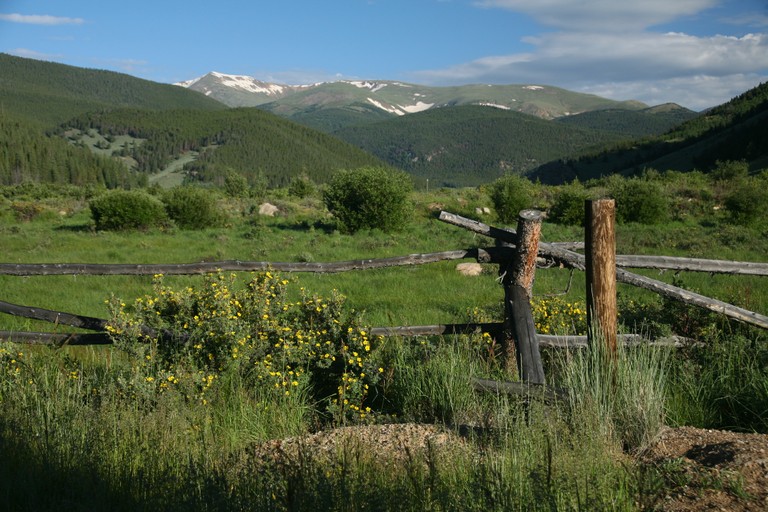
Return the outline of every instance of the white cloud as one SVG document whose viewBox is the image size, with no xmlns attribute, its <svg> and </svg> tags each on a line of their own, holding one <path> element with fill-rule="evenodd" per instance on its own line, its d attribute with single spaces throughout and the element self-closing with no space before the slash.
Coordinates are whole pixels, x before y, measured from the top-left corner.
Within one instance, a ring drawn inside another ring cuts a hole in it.
<svg viewBox="0 0 768 512">
<path fill-rule="evenodd" d="M 101 67 L 105 67 L 126 73 L 135 74 L 145 73 L 149 71 L 148 62 L 144 60 L 134 59 L 93 59 L 94 65 Z"/>
<path fill-rule="evenodd" d="M 63 56 L 59 54 L 47 54 L 33 50 L 24 48 L 17 48 L 12 50 L 8 51 L 8 53 L 15 56 L 48 61 L 55 61 L 59 60 L 63 58 Z"/>
<path fill-rule="evenodd" d="M 527 14 L 543 24 L 572 31 L 588 30 L 611 31 L 624 31 L 632 29 L 641 29 L 676 19 L 682 16 L 695 14 L 716 5 L 718 0 L 653 0 L 631 1 L 603 0 L 478 0 L 475 4 L 481 7 L 506 9 Z"/>
<path fill-rule="evenodd" d="M 753 12 L 749 13 L 746 13 L 736 16 L 723 17 L 721 21 L 728 24 L 760 28 L 764 27 L 768 27 L 768 14 L 762 13 Z"/>
<path fill-rule="evenodd" d="M 722 103 L 768 80 L 768 76 L 759 76 L 752 74 L 736 74 L 723 77 L 704 76 L 706 75 L 665 79 L 665 80 L 643 80 L 612 83 L 608 82 L 581 87 L 578 91 L 597 95 L 603 97 L 621 100 L 631 98 L 640 100 L 649 105 L 657 105 L 662 103 L 671 102 L 699 111 Z"/>
<path fill-rule="evenodd" d="M 81 18 L 76 18 L 62 17 L 47 15 L 27 15 L 15 13 L 7 14 L 0 13 L 0 20 L 17 23 L 43 25 L 84 24 L 85 20 Z"/>
<path fill-rule="evenodd" d="M 651 104 L 673 101 L 689 108 L 700 110 L 720 103 L 768 79 L 768 35 L 764 33 L 743 34 L 739 37 L 724 35 L 698 36 L 677 32 L 655 32 L 647 27 L 698 13 L 715 5 L 716 0 L 647 0 L 640 2 L 618 2 L 614 0 L 536 0 L 482 0 L 476 5 L 509 9 L 529 14 L 542 23 L 556 27 L 556 31 L 520 38 L 533 49 L 524 53 L 488 56 L 443 69 L 422 71 L 414 74 L 416 79 L 429 83 L 455 84 L 462 83 L 543 83 L 617 99 L 636 99 Z"/>
</svg>

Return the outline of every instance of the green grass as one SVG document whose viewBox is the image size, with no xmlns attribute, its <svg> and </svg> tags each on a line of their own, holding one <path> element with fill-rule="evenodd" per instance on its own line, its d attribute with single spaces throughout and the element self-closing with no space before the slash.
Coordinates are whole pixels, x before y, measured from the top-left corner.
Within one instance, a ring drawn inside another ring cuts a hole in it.
<svg viewBox="0 0 768 512">
<path fill-rule="evenodd" d="M 148 180 L 150 184 L 156 184 L 163 188 L 171 188 L 182 185 L 184 180 L 185 175 L 181 172 L 184 165 L 196 160 L 198 155 L 198 151 L 188 151 L 168 164 L 165 168 L 161 170 L 157 173 L 150 176 Z"/>
<path fill-rule="evenodd" d="M 466 450 L 413 452 L 405 460 L 385 466 L 370 453 L 353 445 L 343 446 L 327 458 L 306 447 L 285 464 L 253 459 L 254 445 L 338 426 L 307 387 L 285 398 L 246 383 L 246 374 L 222 368 L 202 404 L 180 388 L 161 394 L 147 387 L 139 360 L 115 346 L 48 348 L 0 343 L 0 508 L 14 510 L 228 510 L 631 510 L 664 496 L 666 482 L 653 472 L 636 465 L 627 454 L 644 447 L 663 423 L 768 432 L 768 348 L 765 334 L 691 307 L 666 302 L 647 292 L 620 286 L 623 330 L 653 333 L 685 332 L 705 345 L 672 353 L 644 348 L 619 351 L 616 373 L 606 372 L 599 350 L 577 351 L 545 358 L 549 384 L 570 389 L 569 400 L 547 406 L 472 390 L 471 377 L 506 379 L 493 344 L 483 336 L 389 338 L 376 342 L 374 356 L 385 370 L 369 396 L 375 422 L 436 423 L 465 436 Z M 20 222 L 11 213 L 9 200 L 0 203 L 0 225 L 4 262 L 173 263 L 237 259 L 267 261 L 334 261 L 373 258 L 492 245 L 492 241 L 438 221 L 426 209 L 431 202 L 467 216 L 486 201 L 480 190 L 446 191 L 417 195 L 417 214 L 408 230 L 400 233 L 362 232 L 352 236 L 338 232 L 315 198 L 300 201 L 279 193 L 270 199 L 288 213 L 272 219 L 254 218 L 248 201 L 222 202 L 231 219 L 226 227 L 198 231 L 94 232 L 83 200 L 44 200 L 46 212 L 33 221 Z M 336 274 L 298 274 L 296 286 L 323 297 L 338 289 L 369 326 L 414 325 L 499 319 L 502 292 L 493 264 L 479 278 L 462 277 L 447 263 Z M 1 301 L 107 318 L 106 300 L 114 294 L 129 302 L 152 291 L 152 276 L 0 276 Z M 749 229 L 726 225 L 716 219 L 654 226 L 619 225 L 619 253 L 683 254 L 760 261 L 766 252 L 766 242 Z M 766 312 L 766 287 L 759 278 L 684 274 L 676 277 L 700 292 Z M 533 291 L 536 298 L 564 291 L 569 287 L 569 270 L 539 269 Z M 0 329 L 61 331 L 65 328 L 2 315 Z M 580 240 L 581 229 L 544 223 L 544 241 Z M 584 274 L 576 273 L 565 301 L 584 301 Z M 177 288 L 199 285 L 201 276 L 165 276 L 166 285 Z M 672 283 L 676 276 L 651 271 L 643 273 Z"/>
<path fill-rule="evenodd" d="M 609 438 L 585 431 L 582 420 L 569 417 L 565 410 L 528 407 L 502 397 L 473 395 L 465 371 L 482 373 L 473 344 L 479 340 L 461 338 L 454 346 L 448 338 L 428 348 L 399 339 L 382 348 L 402 364 L 391 369 L 393 381 L 379 391 L 389 398 L 386 408 L 388 415 L 397 413 L 405 419 L 474 426 L 479 435 L 469 435 L 464 448 L 413 453 L 383 472 L 371 453 L 346 444 L 326 457 L 305 447 L 284 463 L 263 463 L 249 455 L 253 443 L 305 433 L 314 426 L 311 397 L 277 401 L 224 375 L 207 405 L 186 401 L 181 394 L 167 393 L 159 396 L 125 397 L 123 381 L 131 378 L 130 359 L 115 348 L 90 349 L 75 360 L 62 351 L 33 351 L 4 358 L 0 395 L 4 413 L 0 418 L 0 448 L 4 461 L 0 473 L 4 483 L 0 506 L 9 510 L 52 510 L 65 504 L 76 510 L 247 510 L 369 510 L 506 510 L 597 509 L 632 510 L 636 491 L 628 470 L 615 455 L 618 449 Z M 17 374 L 11 361 L 23 361 Z"/>
</svg>

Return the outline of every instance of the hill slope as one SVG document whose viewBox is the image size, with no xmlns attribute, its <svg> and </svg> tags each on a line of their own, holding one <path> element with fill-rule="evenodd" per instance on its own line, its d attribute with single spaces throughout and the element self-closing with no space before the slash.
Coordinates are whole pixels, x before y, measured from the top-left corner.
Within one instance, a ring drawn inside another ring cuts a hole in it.
<svg viewBox="0 0 768 512">
<path fill-rule="evenodd" d="M 184 166 L 184 172 L 189 179 L 221 184 L 228 173 L 234 171 L 248 178 L 252 183 L 263 177 L 273 186 L 287 185 L 293 177 L 304 174 L 318 182 L 325 182 L 336 169 L 385 164 L 373 156 L 338 139 L 254 108 L 242 108 L 215 111 L 177 110 L 163 112 L 129 109 L 85 114 L 62 125 L 57 132 L 77 144 L 89 133 L 95 132 L 112 140 L 123 140 L 123 144 L 117 144 L 107 149 L 113 156 L 134 161 L 136 170 L 147 175 L 159 172 L 173 160 L 190 152 L 200 153 L 197 158 Z"/>
<path fill-rule="evenodd" d="M 27 181 L 83 184 L 92 183 L 111 187 L 141 184 L 173 162 L 186 162 L 185 177 L 204 181 L 220 182 L 229 171 L 239 172 L 253 181 L 264 177 L 274 186 L 287 184 L 293 176 L 304 173 L 321 183 L 336 169 L 369 165 L 385 165 L 380 160 L 340 140 L 257 109 L 232 109 L 197 92 L 171 85 L 159 84 L 117 73 L 86 69 L 0 54 L 0 135 L 0 184 L 15 184 Z"/>
<path fill-rule="evenodd" d="M 604 132 L 572 127 L 520 113 L 492 107 L 472 106 L 459 106 L 435 109 L 381 122 L 347 128 L 337 131 L 335 135 L 420 178 L 428 179 L 436 185 L 455 186 L 472 186 L 491 181 L 508 172 L 523 173 L 547 161 L 569 155 L 586 148 L 618 140 L 620 136 Z"/>
<path fill-rule="evenodd" d="M 659 135 L 686 121 L 696 117 L 700 114 L 675 104 L 665 104 L 640 110 L 612 109 L 596 110 L 574 115 L 561 117 L 554 121 L 576 127 L 607 131 L 631 138 L 638 138 Z"/>
<path fill-rule="evenodd" d="M 745 160 L 755 170 L 768 167 L 768 83 L 764 83 L 723 104 L 696 117 L 659 136 L 653 137 L 641 142 L 625 143 L 576 158 L 565 159 L 548 163 L 534 170 L 530 176 L 547 183 L 558 183 L 576 178 L 583 180 L 614 173 L 633 174 L 650 167 L 661 171 L 670 170 L 686 171 L 697 169 L 705 172 L 711 170 L 718 160 Z"/>
<path fill-rule="evenodd" d="M 131 171 L 116 160 L 95 154 L 85 148 L 74 146 L 59 138 L 46 136 L 37 124 L 24 119 L 11 119 L 7 116 L 0 116 L 0 185 L 16 185 L 26 183 L 52 183 L 82 185 L 102 185 L 110 188 L 119 187 L 129 187 L 146 183 L 146 178 Z"/>
<path fill-rule="evenodd" d="M 0 53 L 0 104 L 5 113 L 51 126 L 85 112 L 120 107 L 130 107 L 157 110 L 188 108 L 208 111 L 226 108 L 222 103 L 195 92 L 171 85 L 161 84 L 110 71 L 86 69 L 55 63 L 17 57 Z"/>
</svg>

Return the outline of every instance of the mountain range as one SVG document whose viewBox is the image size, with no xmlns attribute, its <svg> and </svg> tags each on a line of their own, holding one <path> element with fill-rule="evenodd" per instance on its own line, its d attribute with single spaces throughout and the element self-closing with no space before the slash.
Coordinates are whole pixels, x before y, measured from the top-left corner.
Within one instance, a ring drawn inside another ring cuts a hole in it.
<svg viewBox="0 0 768 512">
<path fill-rule="evenodd" d="M 265 178 L 272 186 L 283 186 L 302 174 L 323 184 L 336 170 L 364 165 L 396 166 L 436 186 L 477 186 L 506 173 L 523 174 L 550 184 L 616 173 L 633 174 L 647 168 L 709 171 L 718 160 L 746 160 L 754 172 L 768 165 L 768 85 L 763 84 L 718 107 L 699 114 L 672 104 L 649 106 L 634 101 L 620 102 L 542 85 L 429 87 L 392 81 L 344 81 L 298 86 L 274 84 L 247 77 L 211 73 L 181 86 L 153 82 L 118 73 L 81 68 L 0 54 L 0 185 L 30 182 L 96 183 L 112 187 L 159 183 L 168 186 L 185 181 L 221 182 L 232 172 L 246 177 L 251 184 Z"/>
<path fill-rule="evenodd" d="M 500 85 L 481 84 L 446 87 L 434 87 L 387 80 L 343 80 L 296 86 L 265 82 L 248 76 L 211 72 L 201 77 L 176 84 L 202 93 L 231 107 L 256 106 L 288 118 L 299 121 L 320 110 L 335 109 L 347 109 L 367 114 L 378 112 L 382 118 L 403 116 L 435 108 L 465 105 L 489 106 L 528 114 L 547 119 L 604 109 L 639 110 L 649 106 L 637 101 L 616 101 L 589 94 L 578 93 L 551 86 L 526 84 Z"/>
<path fill-rule="evenodd" d="M 415 176 L 444 186 L 466 186 L 491 181 L 508 172 L 526 173 L 545 163 L 622 140 L 659 134 L 698 114 L 673 104 L 651 107 L 636 101 L 617 101 L 549 86 L 528 84 L 496 85 L 481 84 L 447 87 L 433 87 L 386 80 L 347 80 L 295 86 L 265 82 L 252 77 L 211 72 L 199 78 L 177 84 L 234 107 L 253 106 L 342 139 Z"/>
</svg>

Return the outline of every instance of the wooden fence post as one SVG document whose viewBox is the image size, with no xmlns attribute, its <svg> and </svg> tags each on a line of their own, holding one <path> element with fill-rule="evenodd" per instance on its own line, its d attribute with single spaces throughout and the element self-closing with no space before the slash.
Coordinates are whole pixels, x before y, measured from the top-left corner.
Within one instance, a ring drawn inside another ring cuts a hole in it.
<svg viewBox="0 0 768 512">
<path fill-rule="evenodd" d="M 617 347 L 616 263 L 615 234 L 615 202 L 612 198 L 611 199 L 587 200 L 585 204 L 586 224 L 585 248 L 586 270 L 587 307 L 588 344 L 595 343 L 595 338 L 603 340 L 610 356 L 615 358 Z"/>
<path fill-rule="evenodd" d="M 519 215 L 518 220 L 516 249 L 511 263 L 499 266 L 504 288 L 504 333 L 501 341 L 505 367 L 511 371 L 512 360 L 516 361 L 521 380 L 527 383 L 544 384 L 545 378 L 530 303 L 534 279 L 543 212 L 535 210 L 522 210 Z"/>
</svg>

